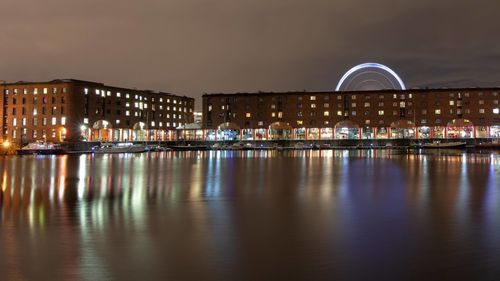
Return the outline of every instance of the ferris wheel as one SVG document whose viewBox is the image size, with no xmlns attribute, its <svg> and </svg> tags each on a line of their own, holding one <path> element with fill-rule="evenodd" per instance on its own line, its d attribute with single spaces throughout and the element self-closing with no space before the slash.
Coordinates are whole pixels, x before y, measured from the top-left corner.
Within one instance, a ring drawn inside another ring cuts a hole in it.
<svg viewBox="0 0 500 281">
<path fill-rule="evenodd" d="M 406 90 L 405 86 L 402 80 L 393 70 L 386 66 L 378 63 L 364 63 L 353 67 L 342 76 L 336 88 L 336 91 L 358 91 L 381 90 L 393 89 L 400 90 Z"/>
</svg>

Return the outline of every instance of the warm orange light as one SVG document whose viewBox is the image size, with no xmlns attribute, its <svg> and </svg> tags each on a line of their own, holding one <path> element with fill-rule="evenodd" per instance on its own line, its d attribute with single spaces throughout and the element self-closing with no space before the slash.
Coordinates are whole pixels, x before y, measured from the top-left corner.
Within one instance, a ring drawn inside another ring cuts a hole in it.
<svg viewBox="0 0 500 281">
<path fill-rule="evenodd" d="M 10 147 L 10 142 L 7 140 L 2 143 L 2 144 L 4 148 L 6 148 Z"/>
</svg>

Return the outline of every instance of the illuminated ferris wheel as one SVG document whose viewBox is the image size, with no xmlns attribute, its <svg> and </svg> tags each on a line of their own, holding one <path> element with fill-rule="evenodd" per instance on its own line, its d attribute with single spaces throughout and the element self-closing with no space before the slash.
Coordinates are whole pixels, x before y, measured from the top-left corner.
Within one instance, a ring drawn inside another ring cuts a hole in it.
<svg viewBox="0 0 500 281">
<path fill-rule="evenodd" d="M 382 90 L 390 89 L 405 90 L 405 86 L 401 78 L 391 69 L 384 65 L 376 63 L 365 63 L 356 66 L 347 71 L 340 80 L 336 88 L 336 91 L 359 91 Z"/>
</svg>

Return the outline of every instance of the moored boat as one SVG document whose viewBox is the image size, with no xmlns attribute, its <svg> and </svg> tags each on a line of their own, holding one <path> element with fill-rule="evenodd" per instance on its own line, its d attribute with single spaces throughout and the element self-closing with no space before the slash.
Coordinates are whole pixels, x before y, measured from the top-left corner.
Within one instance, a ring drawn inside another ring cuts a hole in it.
<svg viewBox="0 0 500 281">
<path fill-rule="evenodd" d="M 120 143 L 118 144 L 104 144 L 99 147 L 94 148 L 94 153 L 98 154 L 119 153 L 140 153 L 148 151 L 147 147 L 143 145 L 135 145 L 131 143 Z"/>
<path fill-rule="evenodd" d="M 64 149 L 59 145 L 61 144 L 56 144 L 48 142 L 41 141 L 38 141 L 30 143 L 29 144 L 16 151 L 20 155 L 39 154 L 44 155 L 57 154 L 61 154 L 65 153 Z"/>
<path fill-rule="evenodd" d="M 466 142 L 444 142 L 446 143 L 438 142 L 435 142 L 431 143 L 426 143 L 421 147 L 428 149 L 462 149 L 466 148 Z"/>
<path fill-rule="evenodd" d="M 480 149 L 500 149 L 500 141 L 496 140 L 492 142 L 490 142 L 477 144 L 475 147 L 475 148 Z"/>
</svg>

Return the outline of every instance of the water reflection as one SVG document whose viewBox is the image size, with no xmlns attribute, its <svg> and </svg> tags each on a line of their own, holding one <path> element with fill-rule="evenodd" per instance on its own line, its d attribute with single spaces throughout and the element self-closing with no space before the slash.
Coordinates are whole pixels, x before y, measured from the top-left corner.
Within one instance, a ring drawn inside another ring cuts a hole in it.
<svg viewBox="0 0 500 281">
<path fill-rule="evenodd" d="M 0 269 L 8 279 L 21 280 L 33 278 L 51 280 L 83 279 L 94 280 L 117 279 L 121 280 L 156 279 L 160 276 L 175 279 L 300 279 L 312 277 L 362 278 L 376 276 L 398 279 L 424 278 L 428 273 L 440 270 L 451 276 L 473 276 L 478 272 L 493 275 L 500 260 L 500 159 L 499 155 L 458 153 L 410 154 L 395 151 L 369 150 L 331 151 L 238 151 L 170 152 L 130 155 L 11 157 L 1 158 L 0 219 Z M 449 272 L 449 267 L 466 263 L 475 267 Z M 53 272 L 46 272 L 46 267 L 55 268 Z"/>
</svg>

